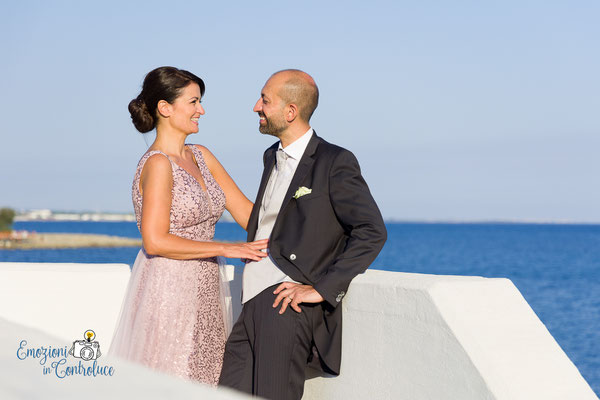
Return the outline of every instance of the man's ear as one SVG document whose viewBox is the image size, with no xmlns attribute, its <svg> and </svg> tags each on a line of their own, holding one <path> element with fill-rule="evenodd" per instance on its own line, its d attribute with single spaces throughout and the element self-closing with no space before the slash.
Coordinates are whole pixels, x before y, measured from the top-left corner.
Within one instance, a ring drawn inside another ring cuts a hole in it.
<svg viewBox="0 0 600 400">
<path fill-rule="evenodd" d="M 287 106 L 286 115 L 286 119 L 288 123 L 290 123 L 294 121 L 298 116 L 298 108 L 296 104 L 291 103 Z"/>
<path fill-rule="evenodd" d="M 164 100 L 160 100 L 157 105 L 157 109 L 160 115 L 166 118 L 170 116 L 172 113 L 172 108 L 171 104 Z"/>
</svg>

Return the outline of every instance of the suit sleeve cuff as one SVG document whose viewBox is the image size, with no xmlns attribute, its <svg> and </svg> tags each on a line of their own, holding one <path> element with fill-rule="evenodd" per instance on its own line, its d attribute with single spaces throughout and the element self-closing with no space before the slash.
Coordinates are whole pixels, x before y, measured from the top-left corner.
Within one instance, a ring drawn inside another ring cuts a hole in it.
<svg viewBox="0 0 600 400">
<path fill-rule="evenodd" d="M 323 284 L 318 283 L 313 286 L 316 291 L 322 296 L 325 302 L 326 302 L 334 308 L 335 308 L 339 305 L 346 294 L 345 290 L 341 290 L 337 292 L 334 292 L 326 290 Z"/>
</svg>

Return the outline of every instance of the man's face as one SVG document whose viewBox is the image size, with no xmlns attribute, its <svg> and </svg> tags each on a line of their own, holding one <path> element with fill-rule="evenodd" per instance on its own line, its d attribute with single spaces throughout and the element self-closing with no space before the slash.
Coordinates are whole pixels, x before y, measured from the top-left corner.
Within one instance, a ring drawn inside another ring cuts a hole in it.
<svg viewBox="0 0 600 400">
<path fill-rule="evenodd" d="M 270 78 L 262 89 L 261 95 L 254 107 L 253 111 L 258 113 L 260 118 L 259 127 L 259 131 L 264 134 L 267 134 L 279 137 L 281 133 L 286 129 L 288 125 L 284 115 L 285 104 L 282 99 L 278 96 L 279 83 L 275 76 Z"/>
</svg>

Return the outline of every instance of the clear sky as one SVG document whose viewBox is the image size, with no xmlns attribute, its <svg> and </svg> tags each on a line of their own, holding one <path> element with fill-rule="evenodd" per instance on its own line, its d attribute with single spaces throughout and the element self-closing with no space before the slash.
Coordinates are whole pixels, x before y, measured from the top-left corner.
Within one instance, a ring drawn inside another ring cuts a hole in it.
<svg viewBox="0 0 600 400">
<path fill-rule="evenodd" d="M 3 126 L 0 132 L 0 207 L 131 212 L 131 184 L 136 163 L 147 148 L 144 139 L 131 124 L 126 104 L 138 94 L 144 75 L 156 66 L 171 65 L 190 70 L 205 79 L 207 88 L 203 103 L 207 113 L 200 121 L 200 132 L 188 141 L 205 145 L 214 152 L 249 198 L 254 199 L 262 170 L 262 152 L 275 140 L 258 132 L 258 117 L 251 111 L 265 81 L 272 72 L 285 68 L 300 68 L 312 74 L 320 88 L 321 98 L 311 124 L 319 135 L 354 152 L 385 218 L 402 220 L 534 220 L 600 222 L 600 12 L 598 1 L 465 1 L 300 1 L 225 2 L 177 1 L 13 1 L 0 4 L 0 107 L 3 111 Z"/>
</svg>

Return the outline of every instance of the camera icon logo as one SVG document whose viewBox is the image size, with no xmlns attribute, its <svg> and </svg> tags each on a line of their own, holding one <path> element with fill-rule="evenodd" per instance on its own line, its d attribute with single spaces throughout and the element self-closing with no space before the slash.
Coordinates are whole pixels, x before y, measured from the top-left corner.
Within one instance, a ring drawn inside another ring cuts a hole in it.
<svg viewBox="0 0 600 400">
<path fill-rule="evenodd" d="M 92 340 L 96 338 L 93 330 L 87 330 L 84 334 L 85 340 L 80 340 L 74 341 L 72 346 L 68 353 L 74 356 L 72 357 L 80 358 L 86 361 L 95 360 L 101 356 L 100 347 L 99 342 Z"/>
</svg>

